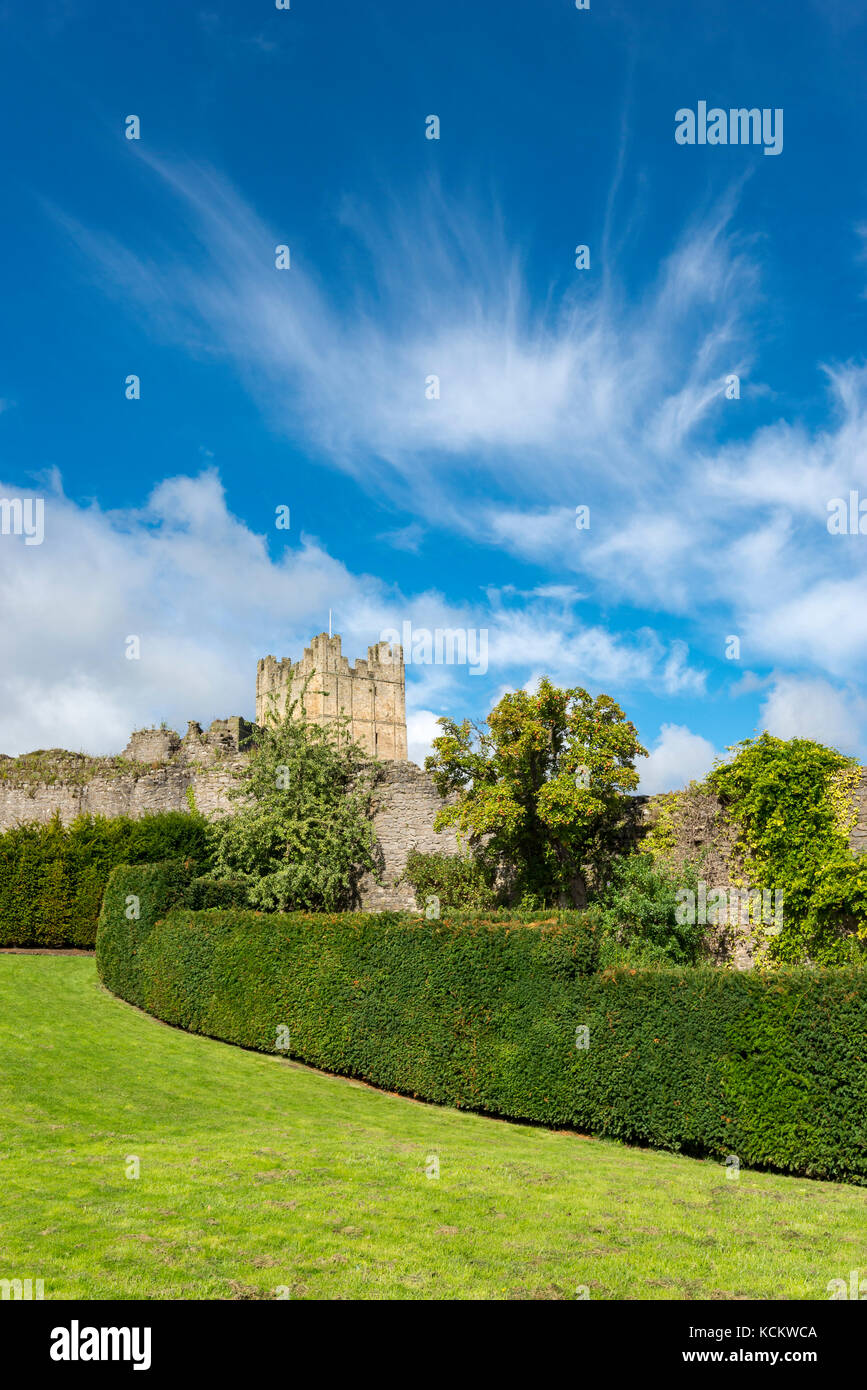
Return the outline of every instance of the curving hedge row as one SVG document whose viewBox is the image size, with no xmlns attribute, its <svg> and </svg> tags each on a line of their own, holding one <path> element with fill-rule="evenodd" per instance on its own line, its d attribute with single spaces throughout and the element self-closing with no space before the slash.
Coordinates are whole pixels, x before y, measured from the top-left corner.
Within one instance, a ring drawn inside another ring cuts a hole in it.
<svg viewBox="0 0 867 1390">
<path fill-rule="evenodd" d="M 194 911 L 179 866 L 115 869 L 106 891 L 97 941 L 99 975 L 110 990 L 174 1025 L 258 1050 L 275 1052 L 288 1035 L 290 1053 L 305 1062 L 426 1100 L 693 1153 L 737 1155 L 743 1165 L 867 1183 L 867 972 L 854 968 L 737 973 L 710 968 L 595 971 L 597 946 L 593 919 L 533 926 L 499 921 L 428 921 L 408 914 L 268 915 L 237 909 Z M 138 920 L 126 918 L 130 894 L 139 902 Z"/>
</svg>

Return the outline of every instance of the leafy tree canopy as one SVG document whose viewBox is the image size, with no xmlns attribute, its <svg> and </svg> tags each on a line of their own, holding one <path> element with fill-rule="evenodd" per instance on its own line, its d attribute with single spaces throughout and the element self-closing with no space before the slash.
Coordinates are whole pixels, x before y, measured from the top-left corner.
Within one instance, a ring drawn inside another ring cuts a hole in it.
<svg viewBox="0 0 867 1390">
<path fill-rule="evenodd" d="M 470 845 L 485 842 L 485 854 L 516 874 L 515 890 L 527 903 L 583 902 L 588 872 L 603 873 L 605 857 L 611 853 L 623 812 L 623 796 L 638 785 L 634 759 L 645 751 L 638 742 L 636 729 L 611 696 L 592 697 L 583 688 L 560 689 L 545 677 L 534 694 L 521 690 L 505 695 L 490 713 L 484 727 L 445 718 L 438 720 L 444 733 L 433 741 L 434 753 L 425 763 L 442 795 L 456 798 L 437 815 L 437 829 L 452 825 Z"/>
</svg>

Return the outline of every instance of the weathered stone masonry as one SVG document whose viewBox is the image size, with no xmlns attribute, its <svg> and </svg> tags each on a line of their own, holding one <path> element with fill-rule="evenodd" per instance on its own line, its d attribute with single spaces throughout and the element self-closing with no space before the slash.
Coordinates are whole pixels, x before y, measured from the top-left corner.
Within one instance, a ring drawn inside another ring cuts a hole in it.
<svg viewBox="0 0 867 1390">
<path fill-rule="evenodd" d="M 377 790 L 377 808 L 374 813 L 373 824 L 385 867 L 380 886 L 369 876 L 361 885 L 362 905 L 371 910 L 412 908 L 416 905 L 413 891 L 409 884 L 400 882 L 410 849 L 416 848 L 424 852 L 457 853 L 459 848 L 455 831 L 450 828 L 438 833 L 433 828 L 435 816 L 443 804 L 430 776 L 410 761 L 385 764 L 382 781 Z"/>
<path fill-rule="evenodd" d="M 295 681 L 312 674 L 306 701 L 308 718 L 327 725 L 343 710 L 350 719 L 350 733 L 383 762 L 382 778 L 376 790 L 373 823 L 379 849 L 381 884 L 368 875 L 361 887 L 361 905 L 371 910 L 415 907 L 411 886 L 400 881 L 410 848 L 456 852 L 458 845 L 452 830 L 437 834 L 432 825 L 442 802 L 429 775 L 407 759 L 403 653 L 385 643 L 369 648 L 367 661 L 358 660 L 353 669 L 342 655 L 340 637 L 323 634 L 314 639 L 299 663 L 263 658 L 257 671 L 257 718 L 267 719 L 269 694 L 283 700 Z M 189 811 L 191 792 L 196 807 L 209 817 L 231 811 L 233 805 L 227 794 L 233 783 L 233 770 L 244 760 L 254 725 L 239 717 L 214 721 L 206 732 L 192 720 L 183 738 L 168 728 L 135 731 L 120 757 L 96 759 L 58 749 L 14 759 L 0 756 L 0 829 L 28 821 L 48 822 L 56 812 L 66 825 L 80 814 L 141 816 L 162 811 Z"/>
<path fill-rule="evenodd" d="M 315 636 L 299 662 L 267 656 L 258 662 L 256 696 L 256 721 L 264 727 L 273 717 L 282 718 L 290 699 L 300 699 L 304 690 L 304 711 L 308 720 L 325 725 L 334 723 L 342 713 L 349 719 L 348 735 L 372 755 L 385 761 L 405 761 L 407 757 L 405 701 L 405 675 L 402 647 L 384 642 L 369 647 L 367 660 L 359 659 L 352 668 L 341 650 L 341 638 L 323 633 Z"/>
</svg>

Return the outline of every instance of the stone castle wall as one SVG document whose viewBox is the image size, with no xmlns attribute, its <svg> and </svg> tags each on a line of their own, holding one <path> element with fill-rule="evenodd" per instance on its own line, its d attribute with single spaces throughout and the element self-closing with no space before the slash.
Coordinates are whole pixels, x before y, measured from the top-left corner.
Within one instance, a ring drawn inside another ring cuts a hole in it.
<svg viewBox="0 0 867 1390">
<path fill-rule="evenodd" d="M 718 889 L 737 890 L 742 904 L 751 887 L 748 869 L 738 848 L 739 828 L 714 794 L 687 788 L 682 794 L 667 793 L 634 799 L 641 804 L 631 845 L 640 849 L 644 834 L 668 812 L 668 824 L 672 840 L 665 857 L 673 869 L 680 870 L 688 863 L 698 866 L 698 876 L 708 893 Z M 757 934 L 747 919 L 718 928 L 711 943 L 718 958 L 730 960 L 740 969 L 753 965 L 757 946 Z M 849 834 L 849 847 L 856 854 L 867 852 L 867 768 L 862 768 L 851 799 L 855 819 Z"/>
<path fill-rule="evenodd" d="M 28 760 L 0 759 L 0 830 L 29 821 L 48 822 L 57 812 L 65 825 L 81 814 L 139 817 L 162 811 L 189 812 L 191 788 L 197 809 L 211 818 L 234 808 L 227 794 L 234 782 L 233 770 L 243 763 L 244 754 L 236 734 L 223 741 L 226 730 L 234 721 L 217 721 L 205 735 L 195 724 L 183 740 L 172 730 L 142 731 L 132 737 L 123 759 L 89 759 L 52 749 L 51 773 L 52 781 L 34 777 L 26 782 Z M 377 843 L 381 883 L 368 874 L 361 886 L 360 904 L 365 910 L 412 909 L 416 904 L 411 886 L 400 881 L 410 848 L 456 852 L 458 847 L 454 832 L 435 833 L 432 822 L 443 803 L 429 775 L 411 762 L 386 762 L 375 795 L 373 823 Z M 166 755 L 150 767 L 145 766 L 144 753 Z"/>
<path fill-rule="evenodd" d="M 457 853 L 459 849 L 456 833 L 450 828 L 438 833 L 434 829 L 434 818 L 444 804 L 429 774 L 410 762 L 396 762 L 385 766 L 382 780 L 377 789 L 377 807 L 372 821 L 383 862 L 382 883 L 378 884 L 368 875 L 361 885 L 362 906 L 369 910 L 412 909 L 417 905 L 411 885 L 400 881 L 410 850 L 414 848 L 426 853 L 435 852 Z"/>
<path fill-rule="evenodd" d="M 854 803 L 856 815 L 855 824 L 850 834 L 850 847 L 854 852 L 859 854 L 867 851 L 867 768 L 861 767 L 860 776 L 854 790 Z"/>
<path fill-rule="evenodd" d="M 335 722 L 342 713 L 350 720 L 348 734 L 370 754 L 384 761 L 406 761 L 407 755 L 404 660 L 401 647 L 384 642 L 368 647 L 368 659 L 358 659 L 353 668 L 341 651 L 341 638 L 323 633 L 315 637 L 298 662 L 267 656 L 259 661 L 257 670 L 256 719 L 261 726 L 284 714 L 289 698 L 300 698 L 306 678 L 311 677 L 304 698 L 304 711 L 308 719 L 326 725 Z"/>
<path fill-rule="evenodd" d="M 54 758 L 51 780 L 34 776 L 28 781 L 26 764 L 35 754 L 20 760 L 0 757 L 0 831 L 25 822 L 48 822 L 57 812 L 65 825 L 81 814 L 139 817 L 161 811 L 190 811 L 189 788 L 200 811 L 210 817 L 233 810 L 228 795 L 250 726 L 241 720 L 216 721 L 206 733 L 193 723 L 182 741 L 173 730 L 141 731 L 131 738 L 123 759 L 88 759 L 56 749 L 41 758 Z M 381 884 L 368 875 L 361 885 L 361 906 L 368 910 L 411 909 L 416 905 L 411 885 L 401 881 L 409 851 L 458 853 L 455 831 L 434 832 L 434 818 L 443 803 L 429 775 L 409 761 L 385 763 L 376 793 L 373 823 L 379 851 Z M 734 834 L 715 798 L 703 796 L 690 806 L 690 816 L 678 828 L 675 861 L 702 857 L 702 876 L 711 888 L 742 881 L 743 867 L 734 861 Z M 644 829 L 651 824 L 664 797 L 635 797 L 623 848 L 640 847 Z M 849 841 L 855 853 L 867 850 L 867 771 L 863 769 L 855 794 L 857 819 Z M 146 767 L 144 754 L 159 755 Z"/>
<path fill-rule="evenodd" d="M 722 886 L 744 871 L 736 853 L 737 827 L 726 813 L 718 798 L 712 793 L 677 793 L 664 793 L 651 796 L 636 796 L 633 800 L 638 811 L 634 841 L 638 845 L 643 834 L 657 819 L 664 804 L 676 794 L 681 800 L 681 813 L 674 826 L 676 840 L 673 859 L 678 866 L 701 855 L 705 870 L 716 883 Z M 852 795 L 854 822 L 848 836 L 850 849 L 856 854 L 867 852 L 867 768 L 862 767 Z"/>
<path fill-rule="evenodd" d="M 58 812 L 63 823 L 67 824 L 80 814 L 138 817 L 164 811 L 189 811 L 188 789 L 192 787 L 197 809 L 210 816 L 231 806 L 226 794 L 233 781 L 229 769 L 199 769 L 182 765 L 165 765 L 141 774 L 117 774 L 111 771 L 105 776 L 95 775 L 83 782 L 57 780 L 51 783 L 16 784 L 0 781 L 0 831 L 30 821 L 47 822 Z"/>
<path fill-rule="evenodd" d="M 371 909 L 415 907 L 413 890 L 401 880 L 409 849 L 457 851 L 454 833 L 435 834 L 432 823 L 442 803 L 429 775 L 407 760 L 404 660 L 401 645 L 382 642 L 368 648 L 368 657 L 351 667 L 341 651 L 341 638 L 323 633 L 314 638 L 299 662 L 268 656 L 257 663 L 256 720 L 264 726 L 274 714 L 282 718 L 288 698 L 299 696 L 309 676 L 304 702 L 306 717 L 325 726 L 347 715 L 350 736 L 384 764 L 373 816 L 381 872 L 379 884 L 369 875 L 361 889 L 361 906 Z M 234 809 L 228 794 L 256 727 L 240 717 L 212 721 L 206 732 L 192 720 L 183 738 L 169 728 L 136 730 L 118 758 L 93 758 L 56 749 L 15 758 L 0 757 L 0 830 L 29 821 L 47 822 L 57 813 L 65 825 L 81 814 L 139 817 L 157 812 L 190 810 L 191 796 L 195 807 L 210 818 Z"/>
<path fill-rule="evenodd" d="M 136 817 L 166 811 L 190 811 L 190 789 L 197 808 L 208 817 L 231 808 L 227 793 L 233 781 L 232 773 L 249 742 L 252 726 L 244 719 L 215 720 L 206 732 L 191 721 L 184 739 L 168 728 L 136 730 L 119 757 L 92 758 L 60 749 L 25 755 L 17 759 L 0 756 L 0 830 L 29 821 L 48 822 L 57 812 L 65 825 L 81 814 Z"/>
</svg>

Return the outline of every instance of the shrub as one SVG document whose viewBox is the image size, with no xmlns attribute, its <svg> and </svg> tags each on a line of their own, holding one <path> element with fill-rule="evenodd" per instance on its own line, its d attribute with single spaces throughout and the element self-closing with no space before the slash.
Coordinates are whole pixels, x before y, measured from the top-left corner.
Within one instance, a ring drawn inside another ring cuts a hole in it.
<svg viewBox="0 0 867 1390">
<path fill-rule="evenodd" d="M 597 929 L 591 913 L 571 922 L 431 921 L 408 914 L 264 914 L 232 909 L 195 913 L 177 904 L 184 891 L 170 866 L 115 871 L 103 906 L 96 953 L 100 976 L 108 988 L 174 1025 L 273 1054 L 283 1029 L 291 1054 L 305 1062 L 425 1100 L 721 1158 L 734 1152 L 744 1165 L 867 1183 L 867 1059 L 861 1042 L 867 1028 L 867 971 L 849 968 L 737 973 L 707 967 L 595 970 Z M 139 883 L 142 917 L 130 923 L 122 904 Z"/>
<path fill-rule="evenodd" d="M 705 933 L 705 926 L 699 922 L 691 924 L 678 921 L 678 891 L 681 887 L 696 888 L 695 871 L 686 870 L 679 876 L 668 873 L 647 853 L 636 853 L 614 862 L 606 888 L 598 894 L 597 901 L 602 931 L 600 950 L 602 965 L 626 964 L 649 965 L 657 963 L 679 965 L 696 963 L 700 956 Z"/>
<path fill-rule="evenodd" d="M 817 935 L 825 944 L 825 954 L 840 958 L 848 957 L 854 962 L 863 961 L 867 944 L 867 857 L 863 854 L 820 866 L 813 884 L 810 905 L 811 916 Z"/>
<path fill-rule="evenodd" d="M 184 904 L 196 910 L 215 908 L 242 907 L 248 905 L 248 885 L 245 879 L 220 879 L 209 876 L 193 877 L 184 896 Z"/>
<path fill-rule="evenodd" d="M 131 1001 L 144 1007 L 137 958 L 156 923 L 176 906 L 196 910 L 246 906 L 246 884 L 196 875 L 196 865 L 190 860 L 173 859 L 142 866 L 120 865 L 111 872 L 106 886 L 100 914 L 100 925 L 97 937 L 97 960 L 100 976 L 123 981 L 123 987 L 115 991 Z"/>
<path fill-rule="evenodd" d="M 404 876 L 413 888 L 418 904 L 422 907 L 430 896 L 438 897 L 441 908 L 492 908 L 496 901 L 496 894 L 492 885 L 493 871 L 480 858 L 470 855 L 452 855 L 441 852 L 426 853 L 413 849 L 407 855 Z"/>
<path fill-rule="evenodd" d="M 100 913 L 96 944 L 98 973 L 103 981 L 114 980 L 123 986 L 115 992 L 131 1002 L 145 1008 L 142 986 L 142 949 L 157 921 L 175 906 L 184 904 L 191 887 L 193 867 L 189 861 L 169 860 L 141 866 L 120 865 L 111 872 L 106 886 Z"/>
<path fill-rule="evenodd" d="M 206 870 L 211 862 L 214 829 L 202 814 L 176 811 L 146 816 L 131 822 L 124 861 L 131 864 L 145 864 L 173 858 L 185 858 L 193 860 L 202 870 Z"/>
<path fill-rule="evenodd" d="M 111 869 L 122 862 L 135 863 L 184 855 L 198 860 L 201 868 L 208 868 L 208 825 L 202 816 L 168 811 L 136 820 L 124 817 L 113 818 L 81 816 L 65 828 L 57 815 L 48 824 L 30 823 L 0 833 L 0 944 L 8 946 L 70 948 L 93 948 L 102 895 Z"/>
</svg>

